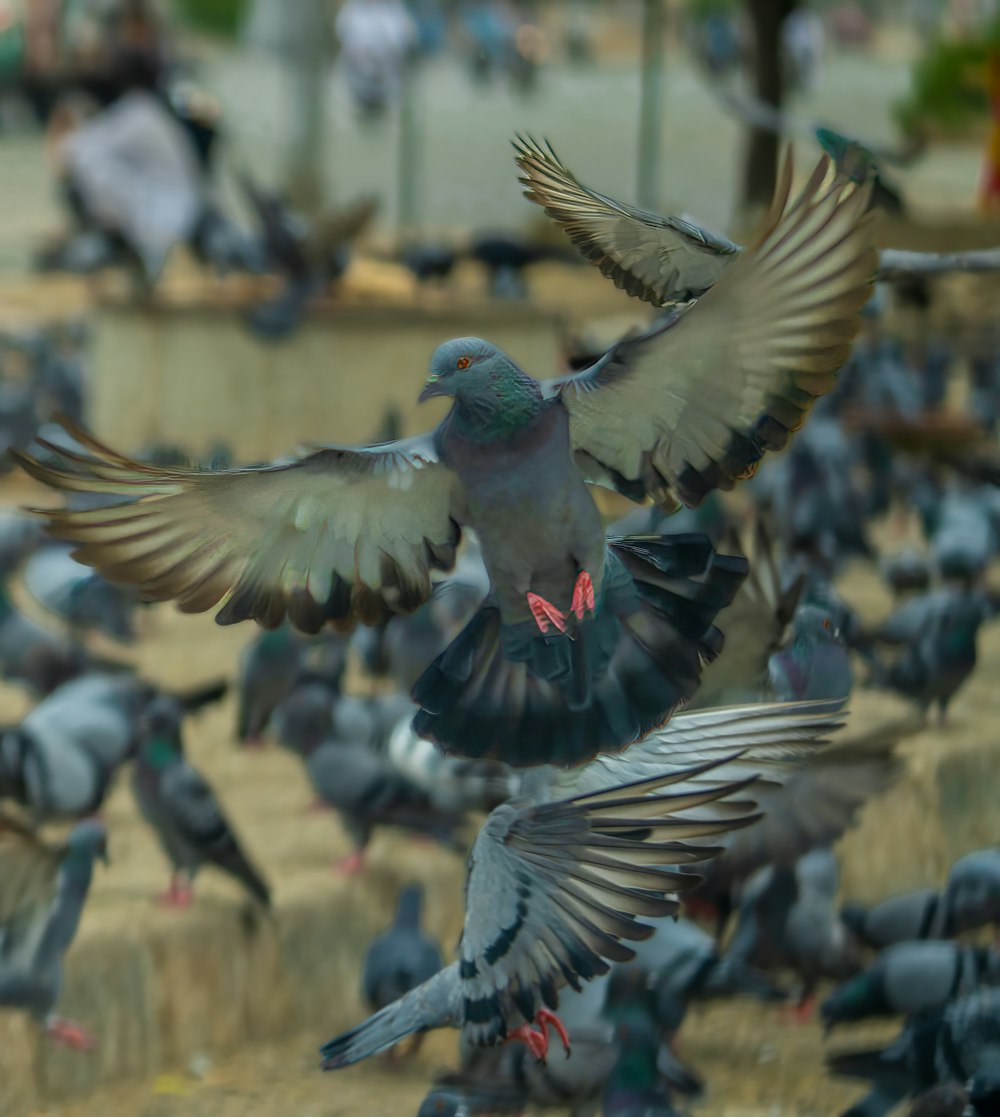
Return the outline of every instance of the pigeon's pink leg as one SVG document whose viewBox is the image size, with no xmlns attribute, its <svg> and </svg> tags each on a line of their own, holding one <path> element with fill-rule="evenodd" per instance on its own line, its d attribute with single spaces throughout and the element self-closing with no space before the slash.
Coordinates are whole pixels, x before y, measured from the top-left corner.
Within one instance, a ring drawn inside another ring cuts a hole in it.
<svg viewBox="0 0 1000 1117">
<path fill-rule="evenodd" d="M 537 1012 L 536 1021 L 541 1031 L 546 1034 L 546 1043 L 548 1038 L 547 1029 L 550 1025 L 559 1037 L 568 1059 L 571 1051 L 570 1039 L 564 1025 L 555 1014 L 548 1009 L 543 1007 Z"/>
<path fill-rule="evenodd" d="M 363 851 L 357 850 L 346 857 L 334 863 L 334 871 L 340 875 L 347 876 L 355 876 L 362 872 L 365 867 L 365 859 Z"/>
<path fill-rule="evenodd" d="M 248 737 L 240 743 L 243 749 L 254 751 L 259 751 L 265 749 L 265 741 L 257 734 Z"/>
<path fill-rule="evenodd" d="M 808 1024 L 812 1020 L 816 1005 L 816 997 L 811 995 L 804 998 L 797 1004 L 793 1006 L 787 1006 L 782 1013 L 786 1023 L 800 1025 Z"/>
<path fill-rule="evenodd" d="M 171 877 L 171 881 L 167 891 L 160 896 L 157 901 L 161 906 L 182 909 L 190 907 L 193 901 L 193 887 L 184 875 L 179 873 L 174 873 Z"/>
<path fill-rule="evenodd" d="M 594 613 L 596 602 L 592 580 L 588 572 L 582 570 L 577 578 L 574 589 L 571 606 L 571 611 L 580 621 L 584 620 L 586 613 Z"/>
<path fill-rule="evenodd" d="M 333 808 L 324 800 L 316 797 L 310 804 L 307 809 L 307 813 L 312 814 L 328 812 Z"/>
<path fill-rule="evenodd" d="M 545 599 L 532 592 L 528 592 L 526 598 L 533 617 L 541 633 L 546 634 L 552 626 L 564 634 L 567 630 L 565 615 L 557 608 Z"/>
<path fill-rule="evenodd" d="M 548 1040 L 547 1033 L 543 1030 L 536 1030 L 528 1024 L 524 1024 L 515 1029 L 508 1034 L 508 1042 L 517 1041 L 524 1042 L 534 1057 L 540 1062 L 545 1062 L 548 1049 Z"/>
<path fill-rule="evenodd" d="M 94 1051 L 98 1046 L 98 1039 L 74 1021 L 59 1017 L 50 1017 L 46 1022 L 45 1027 L 47 1035 L 56 1043 L 78 1051 Z"/>
</svg>

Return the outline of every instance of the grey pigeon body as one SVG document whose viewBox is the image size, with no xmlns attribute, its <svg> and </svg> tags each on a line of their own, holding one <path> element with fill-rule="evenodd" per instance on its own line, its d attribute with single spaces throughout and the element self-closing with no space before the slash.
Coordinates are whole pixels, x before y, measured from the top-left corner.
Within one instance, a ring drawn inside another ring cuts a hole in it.
<svg viewBox="0 0 1000 1117">
<path fill-rule="evenodd" d="M 950 1001 L 973 992 L 980 987 L 1000 985 L 1000 957 L 993 949 L 962 946 L 950 941 L 913 941 L 898 943 L 883 950 L 868 969 L 834 990 L 821 1004 L 821 1018 L 828 1029 L 838 1024 L 863 1020 L 873 1017 L 899 1015 L 908 1016 L 923 1012 L 939 1010 Z"/>
<path fill-rule="evenodd" d="M 62 984 L 62 959 L 75 937 L 91 883 L 95 858 L 107 859 L 105 826 L 93 819 L 78 824 L 62 848 L 45 847 L 28 835 L 0 831 L 0 863 L 3 872 L 0 887 L 0 1007 L 28 1012 L 53 1038 L 82 1049 L 89 1049 L 95 1042 L 83 1029 L 54 1015 Z"/>
<path fill-rule="evenodd" d="M 893 944 L 913 940 L 950 938 L 955 932 L 950 915 L 938 889 L 926 887 L 891 896 L 871 906 L 855 903 L 845 904 L 840 916 L 854 935 L 867 946 L 879 951 Z"/>
<path fill-rule="evenodd" d="M 181 735 L 182 711 L 176 700 L 160 697 L 149 704 L 142 715 L 142 738 L 139 743 L 132 775 L 132 788 L 142 815 L 154 829 L 173 870 L 171 897 L 182 903 L 189 901 L 191 884 L 203 865 L 213 865 L 239 881 L 250 894 L 265 907 L 270 905 L 270 892 L 258 869 L 248 859 L 212 788 L 198 771 L 184 757 Z"/>
<path fill-rule="evenodd" d="M 456 832 L 463 822 L 462 815 L 436 809 L 427 793 L 398 772 L 389 760 L 363 741 L 337 736 L 334 722 L 334 708 L 329 691 L 321 685 L 309 684 L 296 690 L 281 706 L 275 719 L 280 742 L 302 757 L 307 774 L 317 795 L 338 812 L 359 856 L 365 850 L 375 829 L 380 826 L 397 826 L 431 836 L 460 849 Z"/>
<path fill-rule="evenodd" d="M 67 623 L 70 628 L 79 632 L 96 631 L 128 643 L 135 638 L 134 619 L 138 598 L 134 588 L 114 585 L 70 556 L 69 549 L 59 546 L 48 546 L 35 553 L 28 561 L 23 572 L 27 590 L 38 603 Z"/>
<path fill-rule="evenodd" d="M 130 676 L 91 674 L 65 684 L 40 703 L 16 726 L 0 735 L 0 797 L 10 797 L 27 808 L 38 821 L 62 818 L 79 818 L 99 810 L 118 770 L 131 757 L 137 740 L 137 721 L 147 694 L 145 688 Z"/>
<path fill-rule="evenodd" d="M 362 968 L 362 990 L 368 1007 L 374 1012 L 384 1008 L 433 976 L 444 967 L 439 946 L 421 927 L 422 891 L 419 886 L 409 885 L 401 890 L 395 920 L 388 930 L 374 940 L 366 953 Z"/>
<path fill-rule="evenodd" d="M 281 701 L 290 694 L 302 671 L 304 652 L 301 641 L 289 626 L 285 625 L 276 629 L 260 631 L 241 653 L 239 662 L 237 692 L 237 739 L 244 743 L 257 742 L 267 727 L 272 714 Z"/>
<path fill-rule="evenodd" d="M 824 159 L 793 201 L 789 163 L 760 237 L 696 305 L 679 308 L 643 335 L 622 341 L 586 370 L 539 382 L 493 345 L 479 338 L 455 338 L 436 349 L 422 397 L 445 396 L 454 401 L 446 418 L 429 434 L 377 446 L 329 447 L 269 466 L 215 472 L 151 467 L 129 460 L 73 427 L 87 454 L 44 462 L 23 453 L 16 458 L 31 475 L 58 489 L 125 499 L 100 517 L 68 508 L 46 513 L 56 537 L 77 544 L 76 555 L 111 579 L 136 584 L 156 599 L 176 599 L 189 611 L 207 611 L 226 599 L 216 618 L 225 624 L 252 618 L 272 627 L 286 616 L 303 631 L 379 623 L 391 614 L 413 612 L 432 596 L 432 574 L 452 567 L 464 527 L 476 531 L 491 590 L 469 623 L 415 684 L 416 730 L 451 752 L 527 766 L 547 762 L 575 764 L 637 742 L 695 693 L 703 664 L 718 653 L 723 638 L 713 622 L 745 577 L 745 562 L 715 555 L 708 538 L 607 539 L 588 485 L 610 487 L 637 501 L 693 505 L 751 473 L 766 453 L 784 447 L 817 398 L 833 388 L 860 320 L 877 260 L 868 210 L 869 189 L 836 175 Z"/>
<path fill-rule="evenodd" d="M 778 701 L 833 700 L 846 703 L 851 691 L 853 679 L 848 650 L 833 617 L 826 611 L 814 605 L 807 604 L 800 607 L 793 621 L 790 644 L 771 655 L 768 669 L 771 697 Z"/>
</svg>

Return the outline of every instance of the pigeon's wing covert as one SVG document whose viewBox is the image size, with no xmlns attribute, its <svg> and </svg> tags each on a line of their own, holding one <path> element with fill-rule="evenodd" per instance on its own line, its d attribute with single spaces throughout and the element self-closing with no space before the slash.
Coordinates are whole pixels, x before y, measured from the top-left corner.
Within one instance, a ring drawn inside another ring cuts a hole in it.
<svg viewBox="0 0 1000 1117">
<path fill-rule="evenodd" d="M 629 961 L 635 954 L 623 941 L 647 939 L 654 930 L 636 917 L 663 917 L 677 910 L 672 893 L 696 880 L 665 867 L 701 861 L 715 853 L 713 848 L 688 843 L 717 835 L 752 821 L 751 804 L 726 798 L 745 785 L 721 782 L 691 791 L 689 783 L 719 764 L 713 763 L 578 798 L 540 805 L 513 801 L 492 812 L 473 847 L 467 884 L 465 924 L 459 954 L 465 1033 L 477 1046 L 489 1046 L 507 1036 L 511 1022 L 534 1020 L 539 1007 L 556 1008 L 558 988 L 567 984 L 579 990 L 580 982 L 609 971 L 608 961 Z"/>
<path fill-rule="evenodd" d="M 589 480 L 616 488 L 635 499 L 646 495 L 661 503 L 697 505 L 712 489 L 727 489 L 754 471 L 766 451 L 783 448 L 815 400 L 834 386 L 837 371 L 847 358 L 878 263 L 868 208 L 870 186 L 854 184 L 834 175 L 828 158 L 823 159 L 797 199 L 788 202 L 791 174 L 787 162 L 775 203 L 760 238 L 734 261 L 718 284 L 687 310 L 681 310 L 643 336 L 621 342 L 588 370 L 544 384 L 547 395 L 560 397 L 570 416 L 571 437 L 579 466 Z"/>
<path fill-rule="evenodd" d="M 347 629 L 357 620 L 374 624 L 387 613 L 413 611 L 431 595 L 431 571 L 451 568 L 460 536 L 461 490 L 456 476 L 438 460 L 432 435 L 371 447 L 323 447 L 297 459 L 261 467 L 212 472 L 152 467 L 125 458 L 69 423 L 63 425 L 92 455 L 82 455 L 39 441 L 59 464 L 45 464 L 24 453 L 17 458 L 27 473 L 59 491 L 100 495 L 127 502 L 88 511 L 44 510 L 51 535 L 76 544 L 75 556 L 112 580 L 138 585 L 149 600 L 177 600 L 183 612 L 205 612 L 226 598 L 216 620 L 224 625 L 250 618 L 274 628 L 287 614 L 296 628 L 317 633 L 326 621 Z"/>
<path fill-rule="evenodd" d="M 724 271 L 740 251 L 738 245 L 683 218 L 657 215 L 615 200 L 583 186 L 557 156 L 550 145 L 543 146 L 528 138 L 521 138 L 514 144 L 527 198 L 541 205 L 549 216 L 564 230 L 578 250 L 619 287 L 629 294 L 659 306 L 700 297 L 720 279 Z"/>
</svg>

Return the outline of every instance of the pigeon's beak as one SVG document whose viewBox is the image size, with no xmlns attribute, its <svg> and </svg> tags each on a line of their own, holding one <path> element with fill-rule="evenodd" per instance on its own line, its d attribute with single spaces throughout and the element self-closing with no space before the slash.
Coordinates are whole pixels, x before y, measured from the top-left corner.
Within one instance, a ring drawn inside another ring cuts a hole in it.
<svg viewBox="0 0 1000 1117">
<path fill-rule="evenodd" d="M 447 395 L 447 387 L 441 380 L 437 374 L 431 374 L 418 398 L 418 402 L 424 402 L 429 399 Z"/>
</svg>

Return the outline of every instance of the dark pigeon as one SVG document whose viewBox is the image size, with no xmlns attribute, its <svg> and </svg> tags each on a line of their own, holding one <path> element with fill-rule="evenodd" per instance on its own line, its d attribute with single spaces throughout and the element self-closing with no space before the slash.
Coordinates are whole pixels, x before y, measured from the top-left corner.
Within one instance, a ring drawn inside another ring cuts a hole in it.
<svg viewBox="0 0 1000 1117">
<path fill-rule="evenodd" d="M 204 865 L 212 865 L 236 879 L 264 907 L 270 907 L 270 891 L 259 871 L 247 858 L 211 787 L 204 778 L 184 757 L 182 738 L 183 709 L 174 699 L 160 697 L 150 703 L 142 714 L 141 735 L 132 775 L 132 789 L 142 814 L 155 831 L 172 868 L 171 884 L 163 902 L 183 907 L 192 903 L 194 877 Z"/>
<path fill-rule="evenodd" d="M 237 738 L 242 744 L 258 745 L 275 709 L 292 691 L 303 670 L 304 650 L 302 639 L 286 624 L 271 630 L 261 630 L 240 654 L 237 684 Z"/>
<path fill-rule="evenodd" d="M 771 655 L 768 668 L 770 697 L 779 701 L 834 700 L 843 704 L 849 698 L 853 681 L 849 653 L 834 618 L 826 610 L 814 605 L 806 604 L 799 607 L 793 620 L 791 642 Z"/>
<path fill-rule="evenodd" d="M 705 300 L 613 349 L 588 370 L 539 384 L 488 341 L 455 338 L 436 349 L 422 399 L 443 396 L 455 401 L 446 419 L 429 435 L 375 447 L 330 447 L 269 467 L 218 472 L 159 470 L 128 461 L 76 428 L 92 457 L 46 465 L 22 453 L 17 458 L 31 475 L 56 488 L 127 497 L 96 524 L 81 511 L 46 512 L 55 536 L 78 545 L 76 556 L 115 580 L 137 584 L 156 599 L 176 598 L 188 611 L 205 611 L 227 598 L 217 618 L 224 623 L 254 618 L 273 628 L 287 613 L 295 626 L 316 633 L 326 622 L 345 627 L 417 609 L 431 594 L 431 572 L 452 566 L 463 525 L 476 530 L 492 584 L 479 612 L 416 684 L 416 730 L 451 751 L 519 764 L 578 763 L 637 741 L 695 692 L 702 665 L 722 646 L 713 618 L 732 598 L 745 573 L 745 562 L 715 556 L 708 540 L 689 537 L 606 540 L 587 482 L 611 486 L 632 498 L 693 505 L 751 472 L 767 451 L 783 448 L 817 396 L 834 387 L 869 292 L 876 254 L 867 218 L 867 190 L 830 177 L 823 161 L 793 204 L 788 167 L 764 232 Z"/>
</svg>

